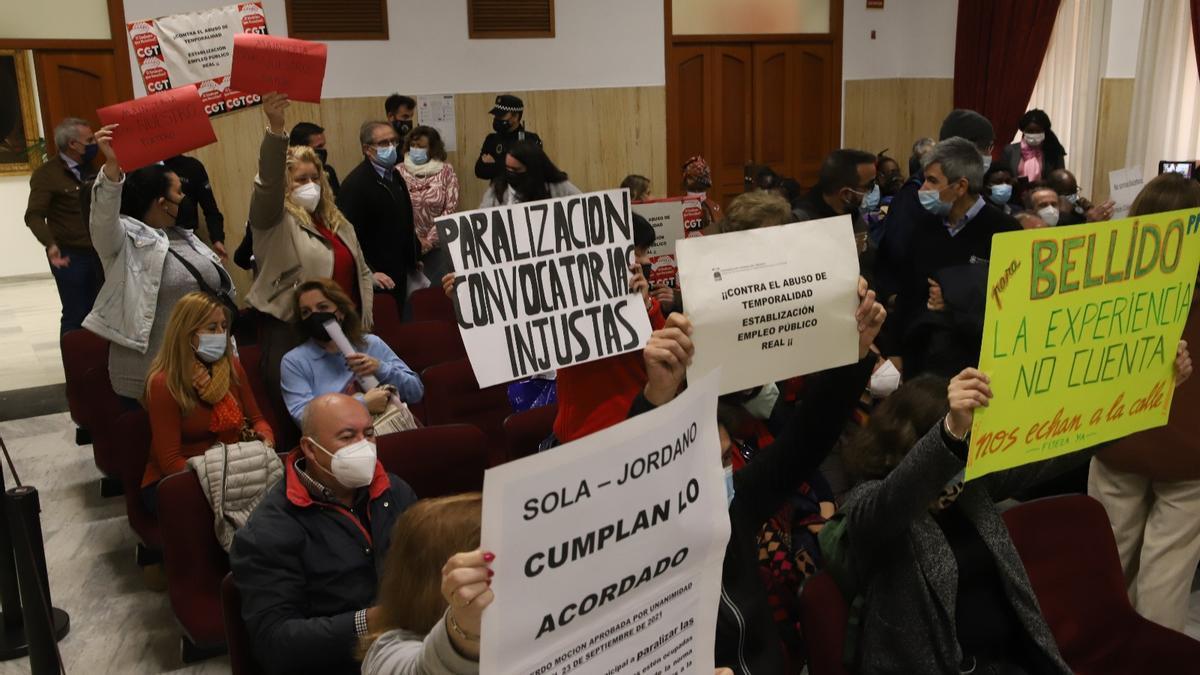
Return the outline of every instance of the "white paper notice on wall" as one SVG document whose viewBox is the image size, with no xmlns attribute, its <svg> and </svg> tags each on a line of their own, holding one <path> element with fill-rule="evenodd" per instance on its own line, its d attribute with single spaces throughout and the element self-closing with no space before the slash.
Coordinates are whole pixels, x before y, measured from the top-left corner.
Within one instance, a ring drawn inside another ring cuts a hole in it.
<svg viewBox="0 0 1200 675">
<path fill-rule="evenodd" d="M 432 127 L 437 130 L 440 135 L 447 153 L 457 151 L 456 132 L 455 95 L 429 95 L 417 97 L 417 113 L 416 118 L 418 124 Z"/>
<path fill-rule="evenodd" d="M 687 675 L 712 673 L 721 570 L 730 528 L 716 420 L 718 373 L 689 380 L 689 387 L 673 402 L 566 445 L 488 470 L 484 479 L 482 548 L 495 554 L 493 586 L 495 601 L 483 613 L 480 673 L 484 675 L 540 674 L 605 675 Z"/>
<path fill-rule="evenodd" d="M 856 245 L 849 215 L 812 221 L 680 240 L 675 243 L 681 284 L 694 330 L 695 355 L 688 376 L 705 374 L 724 364 L 720 393 L 724 394 L 829 368 L 845 365 L 857 361 L 858 335 L 854 313 L 858 305 L 857 286 L 859 270 Z"/>
<path fill-rule="evenodd" d="M 1114 203 L 1113 220 L 1127 217 L 1132 204 L 1137 195 L 1141 190 L 1144 184 L 1144 180 L 1141 166 L 1136 166 L 1112 171 L 1109 173 L 1110 187 L 1110 198 Z"/>
</svg>

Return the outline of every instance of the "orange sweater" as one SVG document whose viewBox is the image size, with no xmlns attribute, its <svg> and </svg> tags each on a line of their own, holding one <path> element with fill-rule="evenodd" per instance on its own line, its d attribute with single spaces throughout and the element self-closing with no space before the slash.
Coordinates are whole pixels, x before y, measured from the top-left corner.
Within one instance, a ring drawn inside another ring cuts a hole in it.
<svg viewBox="0 0 1200 675">
<path fill-rule="evenodd" d="M 240 433 L 236 430 L 220 434 L 209 431 L 212 407 L 201 400 L 185 418 L 181 413 L 180 407 L 168 389 L 165 372 L 154 374 L 148 385 L 147 403 L 152 433 L 151 449 L 142 483 L 143 487 L 154 484 L 166 476 L 184 470 L 188 458 L 200 455 L 218 442 L 233 443 L 240 441 Z M 255 431 L 274 443 L 273 432 L 261 414 L 245 372 L 237 359 L 233 359 L 236 383 L 231 386 L 231 391 L 238 402 L 246 419 Z"/>
</svg>

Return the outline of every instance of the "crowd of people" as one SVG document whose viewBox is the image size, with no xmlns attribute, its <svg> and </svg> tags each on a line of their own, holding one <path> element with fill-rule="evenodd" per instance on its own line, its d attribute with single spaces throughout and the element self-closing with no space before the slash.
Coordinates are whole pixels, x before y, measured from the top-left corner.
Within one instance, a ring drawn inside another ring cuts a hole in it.
<svg viewBox="0 0 1200 675">
<path fill-rule="evenodd" d="M 376 460 L 375 439 L 413 424 L 407 408 L 425 395 L 422 380 L 371 327 L 376 294 L 390 296 L 403 313 L 411 290 L 433 283 L 455 297 L 456 278 L 433 221 L 472 206 L 459 203 L 459 181 L 437 129 L 417 124 L 412 97 L 388 96 L 382 119 L 360 125 L 361 162 L 339 180 L 327 159 L 325 129 L 309 121 L 287 125 L 288 97 L 269 93 L 245 235 L 233 262 L 255 272 L 240 312 L 224 246 L 226 226 L 201 163 L 185 156 L 124 173 L 112 142 L 122 130 L 68 117 L 53 131 L 58 154 L 34 173 L 26 222 L 45 250 L 62 302 L 62 333 L 84 327 L 109 341 L 109 380 L 127 409 L 148 412 L 153 442 L 140 489 L 146 509 L 156 512 L 158 482 L 203 458 L 215 446 L 250 444 L 283 463 L 250 482 L 254 506 L 230 524 L 230 563 L 257 662 L 269 672 L 478 673 L 482 616 L 492 602 L 492 553 L 480 549 L 481 497 L 478 493 L 425 499 Z M 767 170 L 747 179 L 747 191 L 723 206 L 712 197 L 709 164 L 697 155 L 679 167 L 680 188 L 701 205 L 706 232 L 733 232 L 838 216 L 850 217 L 860 259 L 857 363 L 724 396 L 717 413 L 732 535 L 724 556 L 715 656 L 721 673 L 799 673 L 807 658 L 798 600 L 805 581 L 824 568 L 853 585 L 855 672 L 1068 673 L 996 504 L 1054 475 L 1091 463 L 1088 489 L 1109 511 L 1136 611 L 1180 631 L 1200 553 L 1200 462 L 1196 461 L 1194 416 L 1142 437 L 963 482 L 971 419 L 992 397 L 989 376 L 978 369 L 988 262 L 996 233 L 1110 219 L 1114 204 L 1083 197 L 1046 112 L 1031 109 L 1019 122 L 1020 140 L 997 149 L 993 124 L 974 110 L 953 110 L 934 138 L 917 139 L 906 167 L 884 153 L 842 147 L 827 155 L 811 188 Z M 641 297 L 653 331 L 645 349 L 538 375 L 532 405 L 558 402 L 552 432 L 540 446 L 546 452 L 671 401 L 685 385 L 693 353 L 686 290 L 651 285 L 647 268 L 655 231 L 635 217 L 629 291 Z M 480 208 L 579 194 L 536 134 L 525 129 L 523 101 L 505 93 L 490 111 L 494 125 L 475 162 L 475 177 L 488 182 Z M 1150 180 L 1131 208 L 1134 216 L 1200 206 L 1200 184 L 1174 173 Z M 261 357 L 261 372 L 247 372 L 237 357 L 234 322 L 249 320 Z M 1177 386 L 1193 373 L 1187 342 L 1200 327 L 1195 311 L 1174 356 Z M 621 184 L 636 202 L 652 198 L 652 184 L 632 172 Z M 260 380 L 280 423 L 269 425 L 251 384 Z M 202 210 L 209 237 L 195 235 Z"/>
</svg>

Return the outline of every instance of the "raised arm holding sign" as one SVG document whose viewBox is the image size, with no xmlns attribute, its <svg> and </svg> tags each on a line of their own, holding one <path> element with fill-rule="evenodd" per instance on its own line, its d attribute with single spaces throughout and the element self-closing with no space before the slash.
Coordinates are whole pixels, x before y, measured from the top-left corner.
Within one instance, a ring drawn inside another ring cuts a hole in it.
<svg viewBox="0 0 1200 675">
<path fill-rule="evenodd" d="M 328 49 L 326 44 L 294 39 L 248 33 L 234 35 L 233 63 L 231 77 L 231 86 L 239 91 L 258 94 L 277 92 L 288 95 L 293 100 L 320 103 Z"/>
<path fill-rule="evenodd" d="M 113 148 L 120 159 L 121 170 L 128 172 L 209 144 L 216 142 L 215 133 L 195 87 L 186 86 L 101 108 L 96 112 L 103 126 L 120 125 L 120 132 L 112 136 Z"/>
</svg>

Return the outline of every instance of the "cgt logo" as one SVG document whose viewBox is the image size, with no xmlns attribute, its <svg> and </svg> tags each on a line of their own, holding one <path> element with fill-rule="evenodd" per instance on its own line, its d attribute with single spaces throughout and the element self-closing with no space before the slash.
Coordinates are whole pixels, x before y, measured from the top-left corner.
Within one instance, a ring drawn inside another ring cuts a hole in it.
<svg viewBox="0 0 1200 675">
<path fill-rule="evenodd" d="M 1200 213 L 1194 213 L 1189 216 L 1186 232 L 1189 235 L 1193 234 L 1199 230 L 1200 230 Z"/>
</svg>

